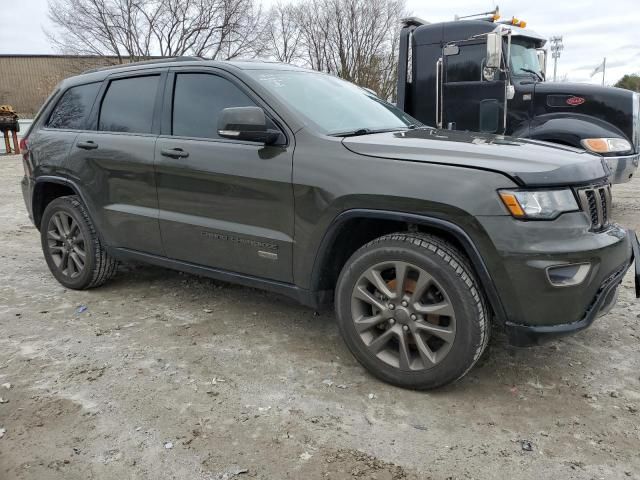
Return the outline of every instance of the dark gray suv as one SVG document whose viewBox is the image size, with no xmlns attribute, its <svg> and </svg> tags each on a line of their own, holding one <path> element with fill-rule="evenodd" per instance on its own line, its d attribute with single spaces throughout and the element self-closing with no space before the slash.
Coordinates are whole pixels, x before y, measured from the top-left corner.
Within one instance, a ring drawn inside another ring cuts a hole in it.
<svg viewBox="0 0 640 480">
<path fill-rule="evenodd" d="M 99 286 L 115 274 L 117 260 L 136 260 L 279 292 L 315 308 L 333 301 L 343 339 L 359 361 L 374 375 L 399 386 L 424 389 L 437 387 L 462 377 L 476 362 L 487 345 L 492 322 L 505 327 L 513 344 L 528 345 L 547 337 L 579 331 L 614 304 L 616 291 L 637 250 L 637 236 L 610 222 L 611 198 L 607 167 L 599 158 L 570 148 L 510 138 L 427 128 L 372 93 L 331 76 L 286 65 L 255 62 L 219 62 L 180 58 L 87 72 L 61 82 L 38 115 L 25 140 L 23 192 L 29 214 L 40 231 L 45 258 L 54 277 L 67 288 L 84 289 Z"/>
</svg>

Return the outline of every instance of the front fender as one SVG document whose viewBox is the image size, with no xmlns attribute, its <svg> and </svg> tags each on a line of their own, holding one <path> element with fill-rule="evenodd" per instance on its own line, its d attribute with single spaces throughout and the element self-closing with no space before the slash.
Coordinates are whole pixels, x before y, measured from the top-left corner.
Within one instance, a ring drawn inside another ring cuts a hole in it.
<svg viewBox="0 0 640 480">
<path fill-rule="evenodd" d="M 586 115 L 567 112 L 554 113 L 541 115 L 534 118 L 531 123 L 528 132 L 518 132 L 516 136 L 565 144 L 579 148 L 583 148 L 580 141 L 587 138 L 620 138 L 628 140 L 624 134 L 619 128 L 612 124 L 603 120 Z"/>
<path fill-rule="evenodd" d="M 342 212 L 333 220 L 323 237 L 313 263 L 312 284 L 311 290 L 319 290 L 319 285 L 322 276 L 321 272 L 323 267 L 332 253 L 332 247 L 341 228 L 352 219 L 364 219 L 387 220 L 422 226 L 436 232 L 447 234 L 457 241 L 471 262 L 485 293 L 496 319 L 500 323 L 504 323 L 507 317 L 501 300 L 488 265 L 479 245 L 467 232 L 464 228 L 450 220 L 428 215 L 417 214 L 400 211 L 380 210 L 361 208 L 354 208 Z M 483 229 L 478 224 L 476 228 Z"/>
</svg>

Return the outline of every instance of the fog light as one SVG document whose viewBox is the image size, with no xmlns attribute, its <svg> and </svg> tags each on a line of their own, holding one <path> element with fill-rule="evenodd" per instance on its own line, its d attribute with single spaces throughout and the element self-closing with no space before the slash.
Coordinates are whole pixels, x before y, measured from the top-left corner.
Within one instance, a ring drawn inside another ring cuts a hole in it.
<svg viewBox="0 0 640 480">
<path fill-rule="evenodd" d="M 546 271 L 549 282 L 556 287 L 562 287 L 579 285 L 586 279 L 591 267 L 590 263 L 584 263 L 582 264 L 573 264 L 548 267 Z"/>
</svg>

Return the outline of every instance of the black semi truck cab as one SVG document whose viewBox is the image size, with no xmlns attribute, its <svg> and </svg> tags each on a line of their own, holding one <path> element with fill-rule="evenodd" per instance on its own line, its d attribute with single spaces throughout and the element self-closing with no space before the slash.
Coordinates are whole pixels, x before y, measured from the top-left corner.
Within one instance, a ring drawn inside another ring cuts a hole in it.
<svg viewBox="0 0 640 480">
<path fill-rule="evenodd" d="M 586 150 L 602 156 L 610 167 L 612 183 L 628 182 L 637 169 L 640 156 L 640 94 L 622 89 L 575 83 L 545 81 L 546 55 L 545 38 L 524 27 L 524 22 L 516 21 L 497 23 L 494 16 L 484 19 L 431 23 L 415 18 L 404 19 L 400 40 L 397 104 L 400 108 L 427 125 L 441 128 L 503 134 L 558 143 Z"/>
</svg>

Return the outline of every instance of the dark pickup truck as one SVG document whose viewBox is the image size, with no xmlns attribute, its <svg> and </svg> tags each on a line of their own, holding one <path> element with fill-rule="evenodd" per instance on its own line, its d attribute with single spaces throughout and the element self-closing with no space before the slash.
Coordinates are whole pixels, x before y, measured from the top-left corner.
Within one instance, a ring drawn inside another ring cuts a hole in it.
<svg viewBox="0 0 640 480">
<path fill-rule="evenodd" d="M 365 90 L 331 76 L 286 65 L 255 62 L 219 62 L 180 58 L 92 71 L 63 81 L 55 90 L 25 136 L 23 197 L 32 220 L 40 231 L 44 257 L 55 279 L 70 289 L 97 288 L 115 274 L 118 260 L 136 260 L 282 293 L 312 307 L 334 303 L 340 331 L 353 354 L 374 375 L 399 386 L 424 389 L 437 387 L 460 378 L 476 363 L 488 343 L 492 323 L 505 327 L 512 342 L 522 346 L 585 328 L 614 304 L 618 287 L 638 248 L 635 234 L 611 222 L 611 192 L 602 158 L 573 148 L 529 140 L 429 128 Z"/>
</svg>

